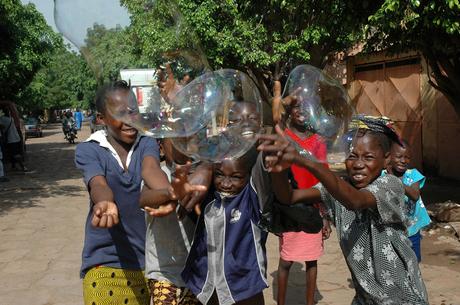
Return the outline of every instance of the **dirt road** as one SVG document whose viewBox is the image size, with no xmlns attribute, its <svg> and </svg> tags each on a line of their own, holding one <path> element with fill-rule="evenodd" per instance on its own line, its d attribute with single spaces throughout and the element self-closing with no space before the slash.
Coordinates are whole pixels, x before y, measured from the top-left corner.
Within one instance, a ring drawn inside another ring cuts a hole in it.
<svg viewBox="0 0 460 305">
<path fill-rule="evenodd" d="M 60 127 L 56 125 L 50 125 L 44 131 L 44 137 L 31 139 L 27 141 L 28 153 L 27 165 L 33 171 L 26 174 L 9 172 L 10 182 L 0 184 L 0 305 L 73 305 L 82 304 L 81 282 L 79 277 L 84 222 L 88 208 L 87 195 L 79 172 L 74 168 L 73 159 L 75 146 L 65 142 Z M 460 246 L 453 244 L 441 252 L 436 252 L 437 244 L 424 244 L 435 254 L 427 260 L 430 264 L 423 263 L 421 267 L 430 297 L 430 303 L 437 305 L 460 304 L 460 273 L 457 267 L 459 262 L 448 257 L 449 253 L 460 254 Z M 334 234 L 326 244 L 326 253 L 319 262 L 318 293 L 319 304 L 350 305 L 354 290 L 350 287 L 349 274 Z M 278 259 L 278 243 L 276 237 L 270 236 L 267 246 L 269 260 L 268 273 L 270 288 L 265 290 L 266 304 L 275 304 L 273 297 L 276 293 L 276 271 Z M 287 305 L 305 304 L 303 298 L 305 286 L 304 267 L 300 264 L 295 264 L 292 269 L 290 280 Z M 89 128 L 85 125 L 77 140 L 85 139 L 89 134 Z M 437 260 L 446 260 L 450 263 L 439 266 L 432 264 Z"/>
</svg>

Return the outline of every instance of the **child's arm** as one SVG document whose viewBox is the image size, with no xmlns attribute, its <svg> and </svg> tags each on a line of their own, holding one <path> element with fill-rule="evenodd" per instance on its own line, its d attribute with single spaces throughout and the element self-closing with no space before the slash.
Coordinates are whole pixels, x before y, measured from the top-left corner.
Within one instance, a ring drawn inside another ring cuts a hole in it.
<svg viewBox="0 0 460 305">
<path fill-rule="evenodd" d="M 104 176 L 94 176 L 89 183 L 89 192 L 91 200 L 94 204 L 92 208 L 93 212 L 93 216 L 91 222 L 94 227 L 105 228 L 110 228 L 114 226 L 119 223 L 118 209 L 116 204 L 114 201 L 113 193 L 108 185 L 106 180 Z"/>
<path fill-rule="evenodd" d="M 155 158 L 146 156 L 142 164 L 142 174 L 145 184 L 144 188 L 141 194 L 140 203 L 141 207 L 147 208 L 147 210 L 152 216 L 163 216 L 174 211 L 178 198 L 179 200 L 191 193 L 197 191 L 206 191 L 207 187 L 200 185 L 192 185 L 188 182 L 187 175 L 189 169 L 188 165 L 176 167 L 175 174 L 171 186 L 169 183 L 165 174 L 159 166 L 158 162 Z M 154 210 L 148 208 L 153 208 Z"/>
<path fill-rule="evenodd" d="M 420 186 L 419 182 L 417 182 L 409 186 L 408 185 L 404 185 L 404 188 L 406 196 L 410 198 L 411 200 L 416 201 L 420 198 Z"/>
<path fill-rule="evenodd" d="M 258 149 L 270 154 L 266 158 L 268 170 L 276 172 L 279 172 L 294 164 L 304 167 L 310 171 L 319 180 L 332 196 L 348 209 L 362 209 L 376 206 L 376 199 L 370 192 L 357 190 L 351 185 L 338 177 L 326 167 L 323 165 L 301 156 L 285 137 L 283 132 L 277 124 L 276 129 L 278 135 L 262 135 L 261 138 L 271 142 L 272 144 L 263 143 Z M 313 194 L 309 191 L 303 190 L 307 192 L 297 192 L 297 197 L 293 197 L 292 202 L 298 202 L 303 201 L 308 202 Z"/>
<path fill-rule="evenodd" d="M 85 142 L 78 145 L 75 152 L 75 166 L 83 172 L 83 179 L 87 187 L 91 202 L 92 217 L 91 222 L 94 227 L 103 228 L 110 228 L 118 224 L 119 220 L 119 215 L 117 206 L 115 202 L 114 195 L 105 177 L 105 169 L 102 162 L 100 160 L 98 151 L 94 145 Z"/>
<path fill-rule="evenodd" d="M 152 156 L 145 156 L 142 162 L 142 177 L 145 184 L 140 197 L 140 206 L 144 208 L 150 215 L 158 217 L 165 216 L 169 214 L 175 210 L 177 199 L 170 195 L 172 194 L 167 190 L 170 190 L 171 186 L 165 173 L 161 169 L 158 160 Z M 169 196 L 169 200 L 165 199 Z"/>
<path fill-rule="evenodd" d="M 276 197 L 280 203 L 289 205 L 301 202 L 313 204 L 321 201 L 321 195 L 319 190 L 313 188 L 305 189 L 293 189 L 288 180 L 287 170 L 278 173 L 273 171 L 270 172 L 272 183 L 273 191 Z"/>
</svg>

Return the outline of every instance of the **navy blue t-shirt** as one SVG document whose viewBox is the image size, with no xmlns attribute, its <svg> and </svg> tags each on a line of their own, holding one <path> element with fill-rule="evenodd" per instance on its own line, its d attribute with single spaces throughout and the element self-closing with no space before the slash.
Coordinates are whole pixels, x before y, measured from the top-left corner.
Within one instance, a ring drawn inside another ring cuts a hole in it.
<svg viewBox="0 0 460 305">
<path fill-rule="evenodd" d="M 141 186 L 141 168 L 144 157 L 151 156 L 159 159 L 159 147 L 154 139 L 147 137 L 140 137 L 129 152 L 127 160 L 128 170 L 124 171 L 119 157 L 107 140 L 105 131 L 101 130 L 95 133 L 87 141 L 77 145 L 75 161 L 77 168 L 83 171 L 83 179 L 88 188 L 90 180 L 96 176 L 104 176 L 113 193 L 119 212 L 119 224 L 109 229 L 101 228 L 96 228 L 91 225 L 93 203 L 90 199 L 90 207 L 86 222 L 84 246 L 82 256 L 81 275 L 82 279 L 90 268 L 97 266 L 105 266 L 133 270 L 144 270 L 145 236 L 146 232 L 145 215 L 139 206 L 139 202 Z"/>
</svg>

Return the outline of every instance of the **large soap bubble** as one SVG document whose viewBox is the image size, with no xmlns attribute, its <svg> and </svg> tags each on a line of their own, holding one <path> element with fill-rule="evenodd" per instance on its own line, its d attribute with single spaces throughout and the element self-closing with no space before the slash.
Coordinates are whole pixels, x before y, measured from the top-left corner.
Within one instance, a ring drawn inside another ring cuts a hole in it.
<svg viewBox="0 0 460 305">
<path fill-rule="evenodd" d="M 85 58 L 94 72 L 99 85 L 110 80 L 122 79 L 129 82 L 134 94 L 125 103 L 113 104 L 106 104 L 106 111 L 116 118 L 134 127 L 144 134 L 157 138 L 173 138 L 173 142 L 178 150 L 194 158 L 214 161 L 242 156 L 255 142 L 255 135 L 262 129 L 261 99 L 256 86 L 245 73 L 233 70 L 220 70 L 212 73 L 195 31 L 181 14 L 181 6 L 188 4 L 171 0 L 152 0 L 140 1 L 118 0 L 91 1 L 85 0 L 55 0 L 55 21 L 60 32 L 74 44 Z"/>
<path fill-rule="evenodd" d="M 313 150 L 308 151 L 296 145 L 299 151 L 313 159 L 322 162 L 336 163 L 343 162 L 348 154 L 349 144 L 353 137 L 348 130 L 348 125 L 353 114 L 353 108 L 347 93 L 345 89 L 342 85 L 319 69 L 309 65 L 299 65 L 289 74 L 283 95 L 284 100 L 292 100 L 293 104 L 289 108 L 289 116 L 285 118 L 284 125 L 287 127 L 294 125 L 297 130 L 304 131 L 306 136 L 311 136 L 315 134 L 326 144 L 327 150 L 326 156 L 321 157 L 317 156 Z"/>
<path fill-rule="evenodd" d="M 182 89 L 175 97 L 174 104 L 185 105 L 200 105 L 202 114 L 193 118 L 197 127 L 202 126 L 199 130 L 186 137 L 172 139 L 173 145 L 180 151 L 194 158 L 211 161 L 217 161 L 225 159 L 240 157 L 256 143 L 256 135 L 262 131 L 262 100 L 259 92 L 255 84 L 245 73 L 230 69 L 223 69 L 205 74 L 194 80 Z"/>
<path fill-rule="evenodd" d="M 142 3 L 138 1 L 118 0 L 90 1 L 86 0 L 55 0 L 55 22 L 61 33 L 75 45 L 84 57 L 95 75 L 98 85 L 121 78 L 129 83 L 136 98 L 130 100 L 124 105 L 107 105 L 107 111 L 116 118 L 135 127 L 143 133 L 157 138 L 186 136 L 199 129 L 200 106 L 189 99 L 190 104 L 178 104 L 173 102 L 175 95 L 192 79 L 210 70 L 198 39 L 181 14 L 179 6 L 172 0 L 146 1 Z"/>
</svg>

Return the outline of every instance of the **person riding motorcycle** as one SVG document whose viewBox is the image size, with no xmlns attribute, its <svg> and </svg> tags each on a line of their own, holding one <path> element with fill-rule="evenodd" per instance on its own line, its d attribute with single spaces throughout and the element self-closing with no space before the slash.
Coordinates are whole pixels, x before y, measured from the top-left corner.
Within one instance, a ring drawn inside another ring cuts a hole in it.
<svg viewBox="0 0 460 305">
<path fill-rule="evenodd" d="M 63 132 L 66 140 L 67 139 L 68 141 L 70 133 L 72 133 L 76 136 L 73 137 L 76 138 L 77 131 L 76 126 L 76 122 L 72 115 L 73 114 L 69 111 L 67 112 L 66 112 L 63 120 L 62 123 Z"/>
</svg>

